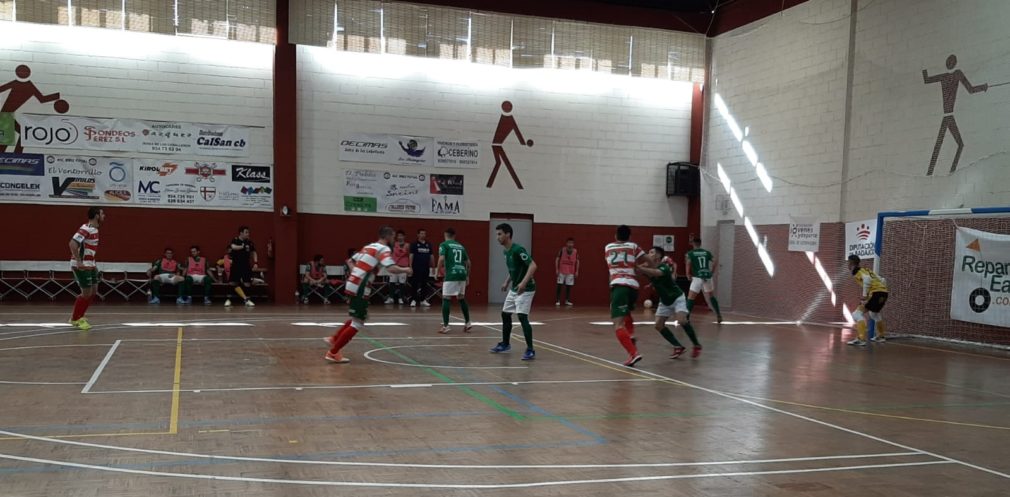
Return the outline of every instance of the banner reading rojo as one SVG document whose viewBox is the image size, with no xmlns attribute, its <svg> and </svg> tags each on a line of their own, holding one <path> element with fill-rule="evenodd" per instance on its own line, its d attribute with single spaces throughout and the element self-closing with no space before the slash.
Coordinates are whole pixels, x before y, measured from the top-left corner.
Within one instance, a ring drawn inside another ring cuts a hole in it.
<svg viewBox="0 0 1010 497">
<path fill-rule="evenodd" d="M 951 301 L 951 318 L 956 320 L 986 324 L 1010 328 L 1010 235 L 997 234 L 959 227 L 956 232 Z"/>
</svg>

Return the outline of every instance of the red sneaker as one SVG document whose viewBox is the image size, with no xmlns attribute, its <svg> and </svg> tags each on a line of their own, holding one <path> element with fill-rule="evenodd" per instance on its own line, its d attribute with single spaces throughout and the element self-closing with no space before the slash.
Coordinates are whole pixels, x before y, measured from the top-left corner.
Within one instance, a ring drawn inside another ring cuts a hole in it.
<svg viewBox="0 0 1010 497">
<path fill-rule="evenodd" d="M 339 352 L 335 354 L 331 353 L 332 352 L 327 352 L 324 357 L 324 359 L 330 362 L 337 363 L 348 363 L 351 361 L 348 359 L 343 357 Z"/>
<path fill-rule="evenodd" d="M 624 362 L 624 366 L 629 367 L 634 367 L 638 362 L 642 360 L 642 356 L 639 354 L 635 354 L 631 356 Z"/>
<path fill-rule="evenodd" d="M 701 355 L 702 347 L 700 346 L 696 346 L 694 347 L 693 347 L 691 356 L 692 358 L 696 358 L 700 356 Z"/>
<path fill-rule="evenodd" d="M 673 351 L 670 356 L 671 359 L 675 359 L 679 357 L 685 353 L 686 349 L 687 348 L 680 346 L 682 347 L 674 347 Z"/>
</svg>

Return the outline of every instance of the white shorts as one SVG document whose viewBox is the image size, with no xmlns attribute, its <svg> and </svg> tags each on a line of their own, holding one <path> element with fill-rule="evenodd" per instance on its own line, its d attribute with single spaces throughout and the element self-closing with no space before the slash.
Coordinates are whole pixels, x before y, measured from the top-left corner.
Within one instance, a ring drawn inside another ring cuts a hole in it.
<svg viewBox="0 0 1010 497">
<path fill-rule="evenodd" d="M 714 284 L 711 279 L 703 279 L 699 277 L 693 277 L 689 290 L 691 292 L 696 294 L 703 291 L 706 293 L 712 293 L 714 290 Z"/>
<path fill-rule="evenodd" d="M 514 290 L 509 290 L 502 308 L 503 313 L 529 314 L 531 309 L 535 292 L 527 291 L 521 294 L 516 293 Z"/>
<path fill-rule="evenodd" d="M 155 276 L 154 278 L 164 284 L 171 284 L 175 282 L 174 278 L 177 276 L 175 274 L 167 273 L 162 273 Z"/>
<path fill-rule="evenodd" d="M 453 296 L 461 297 L 465 295 L 467 283 L 466 281 L 444 281 L 442 288 L 442 296 L 445 297 L 455 297 Z"/>
<path fill-rule="evenodd" d="M 686 314 L 688 311 L 686 302 L 686 298 L 683 294 L 675 300 L 672 305 L 668 306 L 658 303 L 655 313 L 656 317 L 670 317 L 678 313 L 682 313 Z"/>
<path fill-rule="evenodd" d="M 574 285 L 575 279 L 575 274 L 558 274 L 557 280 L 557 284 L 561 285 L 562 284 L 568 286 Z"/>
<path fill-rule="evenodd" d="M 389 283 L 396 284 L 406 284 L 408 277 L 406 273 L 399 273 L 397 274 L 390 274 L 388 278 Z"/>
<path fill-rule="evenodd" d="M 207 276 L 205 275 L 188 275 L 188 277 L 192 279 L 195 284 L 202 284 Z"/>
</svg>

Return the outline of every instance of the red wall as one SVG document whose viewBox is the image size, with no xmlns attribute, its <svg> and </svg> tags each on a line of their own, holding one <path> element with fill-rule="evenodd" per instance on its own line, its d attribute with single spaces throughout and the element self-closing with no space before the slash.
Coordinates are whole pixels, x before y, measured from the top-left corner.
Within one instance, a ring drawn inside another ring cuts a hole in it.
<svg viewBox="0 0 1010 497">
<path fill-rule="evenodd" d="M 486 303 L 488 299 L 489 221 L 472 221 L 388 218 L 359 216 L 299 214 L 300 260 L 307 260 L 317 253 L 324 255 L 329 264 L 339 264 L 345 257 L 347 248 L 358 248 L 375 240 L 379 226 L 389 224 L 408 233 L 408 241 L 413 241 L 418 228 L 426 228 L 430 242 L 436 243 L 442 241 L 442 231 L 451 225 L 457 232 L 457 238 L 466 248 L 475 265 L 467 296 L 475 303 Z M 533 232 L 533 256 L 540 268 L 536 275 L 538 289 L 535 302 L 539 305 L 553 305 L 555 283 L 554 258 L 568 237 L 573 237 L 580 252 L 582 264 L 580 278 L 573 290 L 573 300 L 580 305 L 606 305 L 610 302 L 607 287 L 608 278 L 602 248 L 613 240 L 616 226 L 538 223 L 534 219 Z M 650 246 L 653 234 L 673 234 L 676 238 L 675 260 L 681 261 L 688 245 L 687 228 L 633 227 L 632 239 L 644 247 Z"/>
<path fill-rule="evenodd" d="M 97 256 L 99 262 L 149 262 L 160 256 L 166 247 L 171 246 L 180 258 L 194 244 L 201 246 L 204 256 L 218 258 L 224 254 L 229 241 L 235 236 L 240 225 L 249 225 L 262 266 L 272 269 L 266 253 L 267 240 L 273 236 L 272 214 L 267 212 L 203 211 L 133 207 L 127 208 L 106 207 L 106 223 L 100 227 L 100 244 Z M 0 245 L 0 260 L 70 260 L 68 244 L 71 236 L 87 219 L 87 207 L 19 204 L 0 204 L 0 216 L 7 227 L 6 242 Z"/>
</svg>

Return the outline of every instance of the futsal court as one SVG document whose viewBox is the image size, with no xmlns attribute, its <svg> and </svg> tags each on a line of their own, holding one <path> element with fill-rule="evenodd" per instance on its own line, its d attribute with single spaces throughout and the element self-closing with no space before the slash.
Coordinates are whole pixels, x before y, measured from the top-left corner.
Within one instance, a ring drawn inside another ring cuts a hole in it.
<svg viewBox="0 0 1010 497">
<path fill-rule="evenodd" d="M 347 348 L 348 365 L 323 362 L 323 340 L 342 319 L 338 309 L 298 310 L 290 308 L 159 310 L 104 306 L 92 315 L 93 329 L 85 334 L 62 324 L 63 310 L 54 306 L 5 306 L 0 336 L 0 387 L 3 391 L 0 449 L 3 495 L 132 495 L 140 488 L 150 495 L 589 495 L 917 495 L 1005 495 L 1008 470 L 1004 449 L 1010 437 L 1009 358 L 1006 354 L 944 348 L 916 340 L 894 340 L 868 351 L 844 345 L 842 330 L 784 322 L 762 322 L 729 313 L 721 326 L 701 312 L 694 318 L 704 349 L 700 357 L 668 359 L 669 347 L 650 327 L 651 313 L 636 312 L 636 334 L 645 359 L 634 369 L 619 365 L 624 356 L 606 321 L 606 309 L 537 309 L 533 316 L 538 357 L 523 363 L 516 352 L 494 355 L 487 352 L 500 338 L 497 308 L 475 312 L 475 332 L 464 335 L 458 318 L 450 335 L 438 335 L 439 312 L 378 307 L 369 325 Z"/>
</svg>

